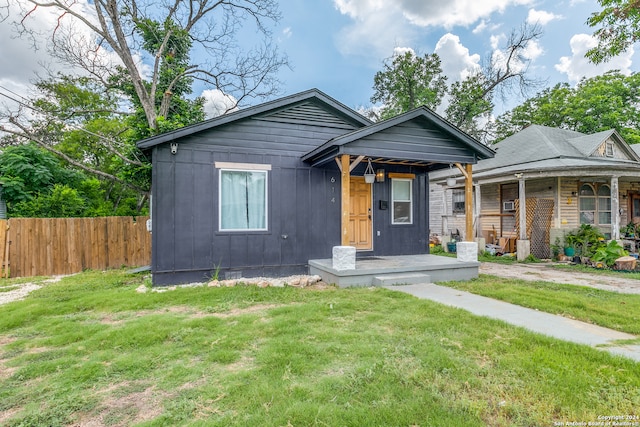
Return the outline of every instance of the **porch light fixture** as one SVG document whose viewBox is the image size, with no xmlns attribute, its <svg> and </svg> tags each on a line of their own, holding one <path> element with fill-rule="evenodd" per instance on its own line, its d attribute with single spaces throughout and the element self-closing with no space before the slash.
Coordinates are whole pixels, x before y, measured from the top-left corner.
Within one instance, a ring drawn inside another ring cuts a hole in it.
<svg viewBox="0 0 640 427">
<path fill-rule="evenodd" d="M 376 176 L 375 172 L 372 166 L 371 161 L 372 160 L 368 159 L 368 163 L 364 173 L 365 182 L 369 184 L 370 184 L 374 183 Z"/>
<path fill-rule="evenodd" d="M 456 178 L 449 176 L 446 180 L 446 184 L 448 187 L 452 187 L 455 186 L 457 181 Z M 450 173 L 454 172 L 453 171 L 453 164 L 450 163 L 449 168 L 450 166 Z"/>
<path fill-rule="evenodd" d="M 377 169 L 376 172 L 376 182 L 384 182 L 385 180 L 385 170 L 383 169 Z"/>
</svg>

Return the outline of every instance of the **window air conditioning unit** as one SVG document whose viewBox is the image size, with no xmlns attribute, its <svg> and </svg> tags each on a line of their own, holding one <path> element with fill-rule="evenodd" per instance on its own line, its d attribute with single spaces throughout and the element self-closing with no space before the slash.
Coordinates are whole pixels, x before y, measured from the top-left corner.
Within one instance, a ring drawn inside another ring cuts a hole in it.
<svg viewBox="0 0 640 427">
<path fill-rule="evenodd" d="M 508 202 L 503 202 L 503 211 L 514 211 L 515 209 L 515 205 L 514 201 L 506 201 Z"/>
</svg>

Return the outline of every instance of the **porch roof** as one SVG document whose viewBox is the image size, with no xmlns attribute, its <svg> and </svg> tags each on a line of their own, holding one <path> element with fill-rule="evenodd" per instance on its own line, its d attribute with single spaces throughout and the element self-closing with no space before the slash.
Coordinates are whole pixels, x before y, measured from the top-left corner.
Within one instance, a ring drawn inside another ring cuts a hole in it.
<svg viewBox="0 0 640 427">
<path fill-rule="evenodd" d="M 370 157 L 374 163 L 402 164 L 427 167 L 431 169 L 438 169 L 453 163 L 475 164 L 480 159 L 487 159 L 494 156 L 494 151 L 460 130 L 424 106 L 388 120 L 373 124 L 332 139 L 302 156 L 302 160 L 314 166 L 319 166 L 333 161 L 335 157 L 345 154 Z"/>
<path fill-rule="evenodd" d="M 478 163 L 473 169 L 473 179 L 484 181 L 513 181 L 516 173 L 524 173 L 526 177 L 573 176 L 625 176 L 640 177 L 640 157 L 636 151 L 623 140 L 615 130 L 609 130 L 588 135 L 573 131 L 537 125 L 533 125 L 501 141 L 495 145 L 497 153 L 495 157 Z M 608 139 L 614 140 L 625 157 L 598 157 L 593 154 Z M 455 169 L 454 170 L 437 172 L 430 177 L 435 181 L 443 181 L 450 176 L 460 176 Z"/>
</svg>

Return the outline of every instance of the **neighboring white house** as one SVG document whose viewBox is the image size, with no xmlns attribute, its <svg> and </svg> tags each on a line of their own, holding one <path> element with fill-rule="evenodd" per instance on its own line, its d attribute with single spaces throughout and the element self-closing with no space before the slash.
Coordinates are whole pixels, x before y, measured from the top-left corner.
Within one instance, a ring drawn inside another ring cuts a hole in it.
<svg viewBox="0 0 640 427">
<path fill-rule="evenodd" d="M 494 158 L 479 161 L 473 168 L 474 198 L 474 237 L 483 237 L 489 242 L 507 243 L 512 246 L 515 240 L 530 240 L 532 253 L 540 258 L 548 255 L 550 243 L 568 231 L 576 229 L 582 224 L 590 224 L 598 228 L 609 238 L 618 239 L 620 227 L 630 222 L 640 222 L 640 156 L 614 129 L 589 135 L 578 132 L 536 125 L 532 125 L 492 146 L 496 153 Z M 464 180 L 456 167 L 430 174 L 430 233 L 446 236 L 457 231 L 464 234 Z M 519 205 L 525 206 L 521 213 Z"/>
</svg>

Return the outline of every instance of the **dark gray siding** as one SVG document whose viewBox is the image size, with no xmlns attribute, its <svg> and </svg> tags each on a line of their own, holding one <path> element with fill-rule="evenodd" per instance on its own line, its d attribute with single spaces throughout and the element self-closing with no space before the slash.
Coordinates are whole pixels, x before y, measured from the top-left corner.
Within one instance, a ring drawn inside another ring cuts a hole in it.
<svg viewBox="0 0 640 427">
<path fill-rule="evenodd" d="M 334 162 L 323 168 L 313 168 L 299 160 L 302 155 L 332 138 L 348 132 L 350 125 L 345 121 L 312 111 L 314 120 L 302 121 L 305 111 L 299 109 L 264 117 L 255 117 L 217 127 L 179 140 L 177 155 L 171 154 L 168 144 L 161 144 L 153 148 L 153 246 L 152 267 L 154 284 L 161 285 L 207 280 L 218 267 L 222 278 L 230 277 L 275 276 L 306 273 L 309 259 L 330 258 L 333 246 L 340 245 L 341 199 L 340 174 Z M 272 165 L 268 177 L 268 230 L 263 232 L 220 232 L 218 225 L 218 172 L 214 162 L 256 163 Z M 374 250 L 365 255 L 394 255 L 424 253 L 428 252 L 428 195 L 426 174 L 424 170 L 384 165 L 387 172 L 412 172 L 418 174 L 413 186 L 414 198 L 414 223 L 410 225 L 391 225 L 390 209 L 380 210 L 379 200 L 390 201 L 390 181 L 373 184 L 373 220 Z M 361 176 L 366 165 L 362 164 L 352 172 Z"/>
<path fill-rule="evenodd" d="M 420 120 L 416 119 L 387 129 L 362 138 L 356 141 L 351 142 L 344 151 L 351 154 L 366 152 L 373 157 L 390 155 L 387 147 L 389 142 L 393 142 L 393 152 L 396 159 L 418 159 L 422 161 L 475 163 L 476 159 L 474 151 L 470 148 L 458 143 L 449 136 L 441 131 L 420 123 Z"/>
<path fill-rule="evenodd" d="M 340 199 L 339 174 L 337 169 L 311 169 L 299 159 L 303 153 L 333 137 L 344 133 L 344 123 L 334 127 L 284 123 L 268 120 L 250 119 L 240 123 L 234 123 L 179 140 L 178 154 L 171 154 L 168 144 L 159 145 L 153 149 L 153 268 L 155 284 L 169 284 L 204 280 L 220 266 L 222 277 L 238 274 L 247 277 L 259 275 L 280 275 L 306 272 L 308 259 L 330 256 L 330 248 L 340 243 Z M 219 232 L 218 227 L 218 171 L 214 166 L 216 162 L 227 162 L 269 164 L 272 169 L 269 173 L 268 232 Z"/>
</svg>

